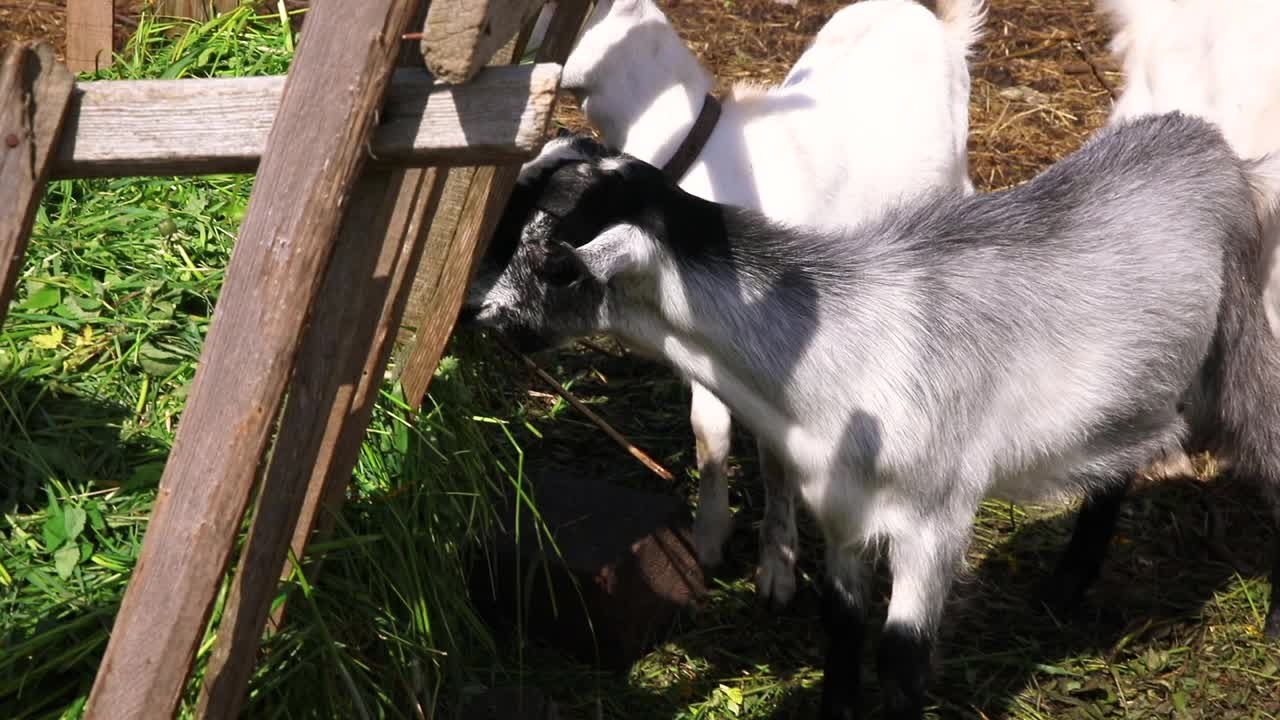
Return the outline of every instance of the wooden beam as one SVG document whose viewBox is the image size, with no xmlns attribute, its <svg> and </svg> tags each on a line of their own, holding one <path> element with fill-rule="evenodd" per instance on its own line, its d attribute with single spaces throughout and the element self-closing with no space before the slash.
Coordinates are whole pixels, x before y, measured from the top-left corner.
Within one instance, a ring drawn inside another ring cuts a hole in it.
<svg viewBox="0 0 1280 720">
<path fill-rule="evenodd" d="M 236 718 L 251 675 L 259 643 L 296 525 L 305 507 L 317 505 L 325 487 L 339 481 L 344 488 L 356 462 L 407 297 L 411 269 L 416 267 L 447 170 L 368 171 L 357 185 L 308 328 L 248 537 L 224 609 L 202 689 L 198 717 Z"/>
<path fill-rule="evenodd" d="M 287 77 L 78 82 L 65 132 L 58 149 L 53 174 L 56 178 L 144 175 L 181 175 L 254 171 L 263 152 Z M 535 154 L 543 143 L 558 88 L 560 67 L 554 63 L 489 69 L 465 86 L 452 87 L 436 83 L 423 71 L 397 71 L 369 148 L 377 163 L 418 166 L 461 163 L 518 162 Z"/>
<path fill-rule="evenodd" d="M 114 0 L 66 0 L 66 64 L 72 72 L 93 72 L 101 68 L 109 67 L 113 62 L 113 40 Z"/>
<path fill-rule="evenodd" d="M 137 563 L 122 602 L 86 711 L 88 720 L 173 716 L 185 686 L 189 667 L 224 572 L 298 348 L 300 336 L 317 293 L 353 183 L 367 155 L 366 146 L 389 83 L 400 37 L 414 13 L 416 0 L 318 0 L 313 5 L 289 73 L 197 371 L 165 470 Z"/>
<path fill-rule="evenodd" d="M 35 215 L 44 191 L 52 151 L 63 128 L 65 116 L 74 83 L 73 75 L 57 62 L 53 48 L 43 43 L 37 45 L 17 44 L 9 46 L 0 58 L 0 327 L 3 322 L 21 270 Z"/>
<path fill-rule="evenodd" d="M 428 71 L 446 83 L 463 83 L 472 79 L 497 51 L 522 29 L 529 25 L 543 4 L 543 0 L 432 0 L 424 26 L 421 49 Z"/>
<path fill-rule="evenodd" d="M 515 182 L 519 167 L 480 168 L 472 172 L 453 227 L 433 228 L 423 265 L 417 275 L 407 314 L 414 331 L 413 339 L 402 352 L 399 370 L 406 401 L 415 411 L 420 407 L 453 328 L 471 275 L 474 260 L 486 247 Z M 537 53 L 539 62 L 565 63 L 590 6 L 589 0 L 559 0 Z M 448 258 L 442 265 L 427 265 L 432 260 L 439 261 Z"/>
</svg>

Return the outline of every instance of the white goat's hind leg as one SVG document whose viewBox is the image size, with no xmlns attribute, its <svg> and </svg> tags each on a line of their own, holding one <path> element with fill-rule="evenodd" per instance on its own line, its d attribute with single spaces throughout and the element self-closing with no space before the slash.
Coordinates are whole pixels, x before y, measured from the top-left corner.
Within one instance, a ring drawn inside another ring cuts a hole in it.
<svg viewBox="0 0 1280 720">
<path fill-rule="evenodd" d="M 878 652 L 878 674 L 888 718 L 922 718 L 926 692 L 930 682 L 932 653 L 945 601 L 968 544 L 973 513 L 949 512 L 924 518 L 913 526 L 896 529 L 890 538 L 889 559 L 892 576 L 891 598 Z"/>
<path fill-rule="evenodd" d="M 697 463 L 700 477 L 698 506 L 693 526 L 695 550 L 701 564 L 708 569 L 718 566 L 722 560 L 723 546 L 731 534 L 733 521 L 728 498 L 727 463 L 731 445 L 731 416 L 727 407 L 706 388 L 693 382 L 690 419 L 695 434 Z"/>
<path fill-rule="evenodd" d="M 787 479 L 782 462 L 757 439 L 759 464 L 765 490 L 765 506 L 764 517 L 760 530 L 760 556 L 756 574 L 757 591 L 761 600 L 769 603 L 776 609 L 788 605 L 796 590 L 795 567 L 798 541 L 795 517 L 796 508 L 794 487 Z"/>
</svg>

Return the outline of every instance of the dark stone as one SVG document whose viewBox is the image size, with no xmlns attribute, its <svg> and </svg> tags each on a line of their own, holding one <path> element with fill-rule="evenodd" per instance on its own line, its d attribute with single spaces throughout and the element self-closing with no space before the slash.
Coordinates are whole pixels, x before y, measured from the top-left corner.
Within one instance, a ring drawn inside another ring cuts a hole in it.
<svg viewBox="0 0 1280 720">
<path fill-rule="evenodd" d="M 473 602 L 499 638 L 512 637 L 519 617 L 530 637 L 548 642 L 583 661 L 622 671 L 658 642 L 682 608 L 689 606 L 705 593 L 704 579 L 693 549 L 688 508 L 680 498 L 613 486 L 599 479 L 544 475 L 531 482 L 538 512 L 552 534 L 560 553 L 534 532 L 535 520 L 527 506 L 520 509 L 520 538 L 514 535 L 514 512 L 509 507 L 503 520 L 505 532 L 494 541 L 490 555 L 479 557 L 471 578 Z"/>
</svg>

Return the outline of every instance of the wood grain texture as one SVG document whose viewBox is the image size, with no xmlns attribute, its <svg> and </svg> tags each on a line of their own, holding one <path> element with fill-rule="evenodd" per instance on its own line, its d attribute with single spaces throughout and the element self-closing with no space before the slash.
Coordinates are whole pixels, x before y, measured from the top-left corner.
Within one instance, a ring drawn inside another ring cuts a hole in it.
<svg viewBox="0 0 1280 720">
<path fill-rule="evenodd" d="M 88 720 L 173 716 L 183 691 L 192 658 L 224 572 L 296 353 L 301 333 L 326 268 L 351 188 L 365 158 L 376 110 L 383 102 L 402 34 L 414 12 L 416 0 L 316 0 L 291 67 L 198 367 L 136 564 L 85 710 Z"/>
<path fill-rule="evenodd" d="M 215 13 L 227 12 L 236 8 L 239 4 L 239 0 L 157 0 L 155 7 L 156 14 L 161 16 L 189 18 L 199 21 L 209 20 Z"/>
<path fill-rule="evenodd" d="M 420 407 L 453 328 L 477 257 L 483 253 L 505 206 L 518 174 L 518 166 L 511 165 L 497 168 L 484 168 L 473 172 L 456 226 L 453 231 L 433 229 L 423 263 L 417 275 L 408 313 L 414 334 L 398 365 L 406 401 L 414 411 Z M 590 6 L 588 0 L 559 0 L 537 55 L 538 62 L 565 63 Z"/>
<path fill-rule="evenodd" d="M 112 65 L 114 9 L 114 0 L 66 0 L 66 63 L 71 72 L 92 72 Z"/>
<path fill-rule="evenodd" d="M 229 172 L 253 172 L 264 150 L 287 78 L 274 77 L 78 82 L 67 127 L 58 149 L 53 174 L 59 178 L 139 175 L 183 175 Z M 369 147 L 378 164 L 415 166 L 520 162 L 536 153 L 543 143 L 559 82 L 560 66 L 545 64 L 487 69 L 468 85 L 454 87 L 436 83 L 422 69 L 397 71 Z"/>
<path fill-rule="evenodd" d="M 463 83 L 472 79 L 498 50 L 522 29 L 528 26 L 543 4 L 543 0 L 432 0 L 425 22 L 421 44 L 422 55 L 429 71 L 445 83 Z"/>
<path fill-rule="evenodd" d="M 304 339 L 269 466 L 262 485 L 250 531 L 227 599 L 202 687 L 198 717 L 237 718 L 252 671 L 257 649 L 291 542 L 300 517 L 313 518 L 324 488 L 335 483 L 344 488 L 353 470 L 407 295 L 409 270 L 417 265 L 432 212 L 439 200 L 444 170 L 367 171 L 357 184 Z"/>
<path fill-rule="evenodd" d="M 63 128 L 65 116 L 74 83 L 74 76 L 56 61 L 54 49 L 47 45 L 13 44 L 0 55 L 0 326 L 2 326 L 21 270 L 35 215 L 44 191 L 52 151 Z"/>
</svg>

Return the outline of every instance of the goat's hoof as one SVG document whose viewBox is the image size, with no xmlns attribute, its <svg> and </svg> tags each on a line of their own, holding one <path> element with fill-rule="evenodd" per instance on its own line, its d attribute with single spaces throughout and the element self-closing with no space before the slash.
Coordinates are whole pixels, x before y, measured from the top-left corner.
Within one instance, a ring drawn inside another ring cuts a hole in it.
<svg viewBox="0 0 1280 720">
<path fill-rule="evenodd" d="M 755 578 L 758 599 L 775 611 L 780 611 L 789 605 L 796 592 L 796 580 L 793 565 L 778 557 L 770 558 L 767 552 L 756 569 Z"/>
<path fill-rule="evenodd" d="M 723 548 L 732 532 L 732 520 L 712 521 L 700 518 L 694 522 L 694 550 L 700 565 L 705 569 L 713 569 L 719 567 L 723 561 Z"/>
<path fill-rule="evenodd" d="M 1263 634 L 1264 639 L 1276 643 L 1280 643 L 1280 605 L 1276 608 L 1273 608 L 1268 617 L 1264 627 Z"/>
</svg>

